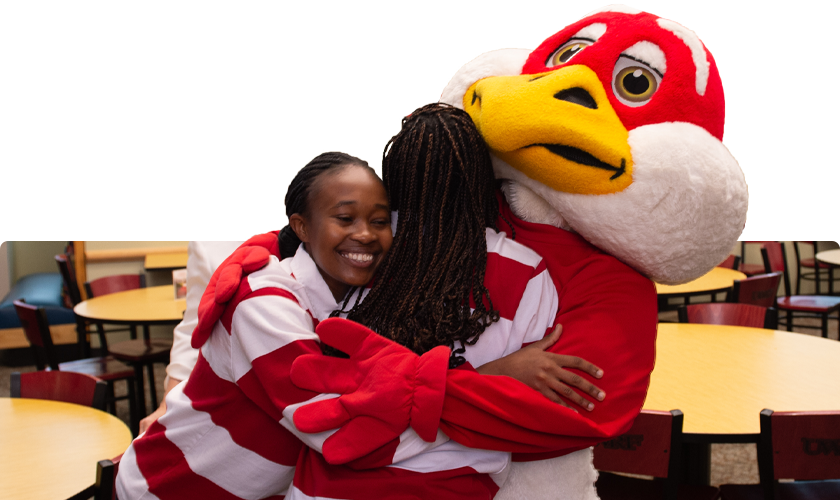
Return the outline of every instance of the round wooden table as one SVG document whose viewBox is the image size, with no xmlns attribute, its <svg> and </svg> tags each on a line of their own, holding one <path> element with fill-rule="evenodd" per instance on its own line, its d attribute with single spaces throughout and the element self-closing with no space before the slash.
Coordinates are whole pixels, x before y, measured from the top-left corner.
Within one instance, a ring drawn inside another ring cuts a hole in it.
<svg viewBox="0 0 840 500">
<path fill-rule="evenodd" d="M 132 439 L 130 429 L 117 417 L 90 407 L 54 401 L 13 398 L 0 398 L 0 498 L 9 499 L 51 500 L 68 498 L 93 485 L 96 479 L 96 463 L 101 460 L 114 458 L 125 451 Z"/>
<path fill-rule="evenodd" d="M 186 299 L 175 299 L 173 285 L 159 286 L 122 291 L 85 300 L 75 306 L 74 311 L 77 316 L 94 322 L 143 326 L 146 353 L 155 351 L 167 354 L 172 344 L 171 340 L 149 338 L 149 325 L 177 324 L 182 320 L 186 305 Z M 136 373 L 138 407 L 141 417 L 146 415 L 145 392 L 143 377 L 143 364 L 132 358 L 126 358 L 114 353 L 115 357 L 134 366 Z M 157 406 L 157 397 L 154 380 L 153 369 L 150 365 L 148 371 L 152 408 Z"/>
<path fill-rule="evenodd" d="M 741 280 L 747 277 L 744 273 L 731 269 L 719 267 L 715 267 L 706 274 L 690 282 L 678 285 L 666 285 L 655 283 L 657 295 L 668 297 L 700 295 L 712 294 L 725 291 L 732 288 L 735 280 Z"/>
<path fill-rule="evenodd" d="M 713 325 L 660 323 L 658 327 L 656 362 L 644 408 L 659 410 L 680 409 L 684 414 L 684 441 L 692 458 L 690 468 L 704 474 L 708 483 L 709 443 L 756 443 L 760 432 L 759 414 L 762 409 L 768 408 L 779 411 L 799 410 L 803 411 L 840 410 L 840 342 L 803 334 L 753 328 Z"/>
<path fill-rule="evenodd" d="M 829 295 L 834 295 L 834 267 L 840 267 L 840 249 L 836 249 L 832 250 L 828 250 L 815 253 L 815 259 L 819 262 L 831 265 L 832 267 L 828 269 L 828 279 L 829 289 L 828 291 Z"/>
<path fill-rule="evenodd" d="M 828 250 L 819 252 L 816 253 L 815 257 L 818 261 L 832 265 L 836 266 L 840 266 L 840 249 L 836 249 L 832 250 Z"/>
<path fill-rule="evenodd" d="M 712 301 L 716 302 L 716 294 L 727 291 L 733 287 L 734 281 L 744 279 L 748 277 L 742 272 L 722 267 L 715 267 L 706 274 L 690 282 L 678 285 L 666 285 L 655 283 L 660 311 L 673 310 L 674 306 L 669 306 L 669 298 L 683 297 L 683 304 L 688 304 L 689 297 L 701 295 L 712 295 Z"/>
<path fill-rule="evenodd" d="M 159 286 L 123 291 L 97 297 L 83 301 L 74 307 L 74 311 L 78 316 L 92 321 L 117 324 L 138 325 L 178 324 L 181 320 L 186 306 L 185 299 L 174 299 L 174 288 L 170 285 Z"/>
</svg>

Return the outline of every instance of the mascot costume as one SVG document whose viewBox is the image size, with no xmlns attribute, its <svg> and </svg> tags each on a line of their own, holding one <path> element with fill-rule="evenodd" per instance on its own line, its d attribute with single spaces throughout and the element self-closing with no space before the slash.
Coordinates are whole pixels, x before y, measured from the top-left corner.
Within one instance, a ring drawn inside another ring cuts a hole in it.
<svg viewBox="0 0 840 500">
<path fill-rule="evenodd" d="M 295 360 L 291 379 L 302 388 L 343 394 L 331 400 L 314 402 L 298 409 L 293 418 L 299 430 L 317 432 L 343 427 L 324 442 L 323 455 L 331 464 L 354 461 L 356 467 L 389 465 L 402 432 L 410 427 L 428 442 L 438 427 L 453 441 L 470 447 L 514 452 L 515 463 L 496 498 L 596 498 L 590 446 L 626 432 L 643 405 L 654 361 L 658 302 L 653 281 L 675 285 L 704 275 L 728 255 L 746 223 L 747 187 L 739 166 L 723 144 L 724 99 L 721 81 L 712 56 L 693 32 L 672 21 L 622 6 L 611 6 L 590 15 L 549 37 L 536 50 L 501 50 L 483 54 L 460 69 L 442 93 L 442 101 L 467 110 L 492 152 L 496 177 L 503 181 L 500 209 L 513 228 L 512 238 L 542 254 L 558 291 L 559 306 L 555 324 L 563 324 L 563 334 L 550 351 L 582 357 L 605 370 L 598 383 L 607 398 L 585 415 L 555 403 L 510 377 L 481 377 L 469 366 L 447 371 L 445 386 L 423 388 L 424 412 L 411 406 L 420 399 L 416 385 L 400 382 L 414 377 L 398 371 L 411 363 L 391 363 L 390 371 L 381 369 L 393 347 L 382 348 L 389 341 L 340 319 L 324 321 L 315 330 L 327 344 L 355 333 L 350 361 L 330 358 L 344 367 L 330 372 L 309 355 Z M 205 292 L 192 343 L 200 348 L 245 274 L 261 267 L 278 248 L 275 234 L 250 239 L 221 266 Z M 380 370 L 367 362 L 380 356 Z M 348 381 L 347 365 L 358 370 Z M 359 401 L 378 401 L 367 406 Z"/>
</svg>

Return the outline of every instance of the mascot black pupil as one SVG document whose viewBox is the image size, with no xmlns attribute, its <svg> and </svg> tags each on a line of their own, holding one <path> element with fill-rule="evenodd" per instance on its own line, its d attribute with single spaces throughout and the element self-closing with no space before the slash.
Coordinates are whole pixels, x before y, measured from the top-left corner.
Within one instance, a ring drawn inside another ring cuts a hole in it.
<svg viewBox="0 0 840 500">
<path fill-rule="evenodd" d="M 650 88 L 650 84 L 647 78 L 639 71 L 637 77 L 635 72 L 627 74 L 623 79 L 623 84 L 626 90 L 631 94 L 640 95 L 645 93 Z"/>
<path fill-rule="evenodd" d="M 562 53 L 560 56 L 560 61 L 564 63 L 573 57 L 576 53 L 580 51 L 582 47 L 579 45 L 575 45 Z"/>
</svg>

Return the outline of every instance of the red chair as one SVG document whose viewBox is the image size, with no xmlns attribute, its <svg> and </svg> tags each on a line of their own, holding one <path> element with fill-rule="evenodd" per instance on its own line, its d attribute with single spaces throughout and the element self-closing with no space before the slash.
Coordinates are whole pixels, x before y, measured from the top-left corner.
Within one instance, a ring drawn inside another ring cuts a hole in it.
<svg viewBox="0 0 840 500">
<path fill-rule="evenodd" d="M 743 241 L 741 243 L 741 263 L 738 269 L 739 270 L 748 276 L 766 273 L 764 263 L 750 263 L 746 262 L 747 250 L 747 246 L 757 246 L 762 249 L 766 242 L 756 241 L 749 242 Z"/>
<path fill-rule="evenodd" d="M 750 304 L 765 307 L 774 307 L 779 286 L 782 276 L 782 272 L 775 272 L 773 273 L 756 275 L 742 280 L 735 280 L 733 288 L 727 299 L 728 302 Z"/>
<path fill-rule="evenodd" d="M 688 323 L 739 326 L 758 328 L 776 329 L 778 325 L 778 318 L 776 309 L 757 306 L 749 304 L 725 303 L 704 303 L 685 306 L 678 308 L 679 323 Z"/>
<path fill-rule="evenodd" d="M 779 242 L 766 242 L 762 249 L 762 253 L 767 272 L 782 272 L 785 293 L 784 297 L 777 297 L 776 306 L 779 311 L 785 311 L 784 321 L 780 318 L 779 323 L 785 325 L 788 331 L 792 331 L 793 326 L 804 328 L 817 328 L 812 326 L 800 324 L 794 325 L 794 318 L 817 317 L 821 319 L 821 331 L 824 338 L 828 338 L 828 321 L 831 314 L 840 311 L 840 297 L 813 295 L 790 295 L 791 287 L 786 264 L 786 252 L 783 244 Z"/>
<path fill-rule="evenodd" d="M 13 303 L 23 329 L 30 343 L 38 370 L 45 370 L 48 366 L 50 370 L 82 373 L 95 377 L 106 382 L 108 386 L 108 395 L 107 402 L 111 413 L 116 414 L 114 402 L 121 399 L 128 399 L 132 432 L 136 435 L 139 425 L 139 415 L 137 409 L 137 398 L 135 392 L 135 370 L 110 356 L 104 357 L 82 359 L 63 363 L 59 363 L 52 341 L 46 316 L 43 309 L 18 300 Z M 127 384 L 127 396 L 114 397 L 113 384 L 119 380 L 125 380 Z"/>
<path fill-rule="evenodd" d="M 126 290 L 138 289 L 146 287 L 146 278 L 144 274 L 125 274 L 119 275 L 108 276 L 84 283 L 84 285 L 88 298 L 98 297 L 104 295 Z M 104 351 L 108 351 L 108 343 L 106 334 L 116 332 L 128 331 L 132 340 L 137 339 L 136 325 L 129 325 L 128 328 L 109 329 L 105 329 L 103 323 L 96 323 L 96 328 L 100 342 L 100 346 Z"/>
<path fill-rule="evenodd" d="M 24 398 L 52 400 L 88 406 L 104 411 L 108 388 L 105 382 L 93 376 L 83 373 L 63 371 L 38 371 L 25 373 L 12 372 L 10 382 L 10 396 L 14 398 Z"/>
<path fill-rule="evenodd" d="M 737 270 L 741 261 L 741 257 L 734 255 L 729 255 L 726 259 L 715 267 L 720 267 L 730 269 Z"/>
<path fill-rule="evenodd" d="M 799 241 L 794 241 L 794 248 L 797 265 L 797 272 L 796 295 L 800 295 L 800 285 L 802 280 L 815 281 L 815 294 L 819 295 L 821 291 L 820 281 L 824 280 L 828 282 L 828 289 L 829 295 L 833 295 L 833 266 L 825 263 L 818 262 L 815 257 L 817 250 L 817 242 L 813 241 L 809 242 Z M 802 249 L 809 246 L 812 257 L 803 257 L 804 253 Z"/>
<path fill-rule="evenodd" d="M 136 325 L 130 325 L 131 340 L 120 342 L 109 346 L 107 342 L 103 324 L 97 323 L 96 328 L 99 334 L 100 341 L 110 355 L 134 367 L 136 374 L 138 401 L 140 412 L 145 415 L 145 391 L 143 379 L 143 368 L 147 370 L 152 409 L 158 406 L 154 370 L 154 363 L 168 364 L 173 340 L 157 339 L 151 339 L 148 325 L 143 326 L 143 339 L 136 339 Z M 85 283 L 85 287 L 89 298 L 95 297 L 132 289 L 145 288 L 145 275 L 116 275 L 104 277 Z"/>
<path fill-rule="evenodd" d="M 820 412 L 776 412 L 766 409 L 760 413 L 761 433 L 757 448 L 760 485 L 724 485 L 720 487 L 723 498 L 727 500 L 747 500 L 752 499 L 775 500 L 835 500 L 840 498 L 840 411 Z"/>
<path fill-rule="evenodd" d="M 593 450 L 595 468 L 600 471 L 595 486 L 601 500 L 660 499 L 664 500 L 689 499 L 699 499 L 714 500 L 720 497 L 717 488 L 710 486 L 680 484 L 681 476 L 683 413 L 677 409 L 670 412 L 642 410 L 627 433 L 615 439 L 597 444 Z M 651 476 L 658 479 L 652 480 L 615 474 L 613 472 L 638 475 Z"/>
</svg>

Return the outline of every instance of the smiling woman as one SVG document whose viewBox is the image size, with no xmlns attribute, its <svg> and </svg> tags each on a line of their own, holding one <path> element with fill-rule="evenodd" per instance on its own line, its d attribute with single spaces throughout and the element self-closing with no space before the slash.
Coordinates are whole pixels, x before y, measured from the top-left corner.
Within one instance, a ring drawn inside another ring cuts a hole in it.
<svg viewBox="0 0 840 500">
<path fill-rule="evenodd" d="M 312 393 L 293 387 L 289 378 L 290 363 L 301 354 L 322 353 L 314 326 L 328 318 L 351 288 L 367 285 L 391 245 L 390 207 L 382 182 L 363 160 L 341 153 L 323 153 L 307 164 L 290 184 L 285 200 L 290 223 L 282 232 L 254 236 L 221 264 L 236 271 L 237 286 L 224 287 L 218 276 L 229 277 L 231 273 L 215 273 L 199 306 L 198 323 L 190 343 L 201 351 L 189 379 L 173 388 L 166 397 L 166 412 L 133 442 L 122 458 L 117 482 L 120 499 L 140 498 L 150 492 L 158 498 L 261 498 L 284 494 L 290 484 L 302 443 L 279 424 L 284 407 L 312 398 Z M 432 366 L 439 377 L 445 373 L 449 353 L 447 349 Z M 238 282 L 242 271 L 249 273 Z M 255 249 L 255 242 L 266 245 Z"/>
<path fill-rule="evenodd" d="M 313 184 L 313 192 L 306 196 L 309 205 L 300 212 L 289 215 L 289 224 L 315 262 L 321 275 L 337 301 L 344 298 L 351 286 L 362 286 L 368 283 L 391 243 L 392 238 L 388 200 L 383 184 L 368 167 L 359 164 L 347 163 L 320 176 Z"/>
</svg>

